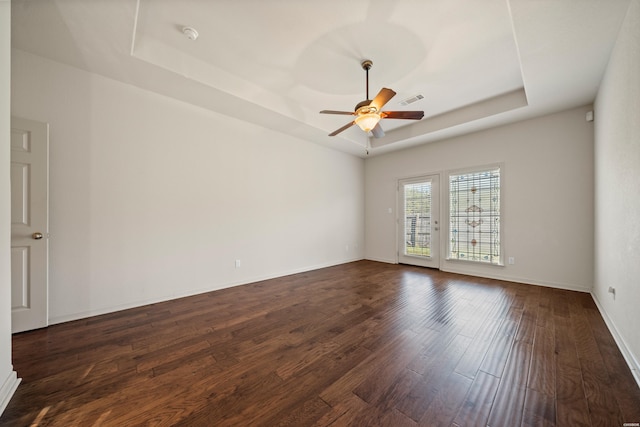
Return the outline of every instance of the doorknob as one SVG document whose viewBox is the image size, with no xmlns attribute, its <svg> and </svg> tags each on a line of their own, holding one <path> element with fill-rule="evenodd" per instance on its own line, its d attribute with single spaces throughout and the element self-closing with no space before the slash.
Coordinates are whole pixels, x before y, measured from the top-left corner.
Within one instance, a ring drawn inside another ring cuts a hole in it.
<svg viewBox="0 0 640 427">
<path fill-rule="evenodd" d="M 43 234 L 40 232 L 34 232 L 31 237 L 36 240 L 39 240 L 43 238 Z"/>
</svg>

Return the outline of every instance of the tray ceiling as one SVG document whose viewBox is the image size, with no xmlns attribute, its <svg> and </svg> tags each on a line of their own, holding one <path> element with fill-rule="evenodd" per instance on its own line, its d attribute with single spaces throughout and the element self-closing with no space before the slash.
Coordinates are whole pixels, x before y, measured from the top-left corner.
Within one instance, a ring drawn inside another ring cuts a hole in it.
<svg viewBox="0 0 640 427">
<path fill-rule="evenodd" d="M 592 103 L 630 0 L 366 0 L 307 2 L 288 0 L 205 1 L 201 0 L 50 0 L 13 0 L 12 5 L 12 39 L 13 47 L 179 99 L 217 112 L 363 157 L 368 145 L 372 155 L 578 106 Z M 359 64 L 364 58 L 374 60 L 370 75 L 370 98 L 382 87 L 394 88 L 397 94 L 384 109 L 425 110 L 425 118 L 418 122 L 383 120 L 386 137 L 371 140 L 355 126 L 334 138 L 326 135 L 350 121 L 348 116 L 328 116 L 317 114 L 321 109 L 350 110 L 365 97 L 365 75 Z M 200 37 L 191 41 L 181 32 L 184 26 L 195 27 Z M 422 94 L 423 99 L 403 107 L 401 101 Z"/>
</svg>

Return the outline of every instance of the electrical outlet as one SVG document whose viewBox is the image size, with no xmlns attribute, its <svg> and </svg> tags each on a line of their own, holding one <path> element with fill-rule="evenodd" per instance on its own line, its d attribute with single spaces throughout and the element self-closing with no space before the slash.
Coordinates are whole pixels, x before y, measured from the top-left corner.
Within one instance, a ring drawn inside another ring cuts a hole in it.
<svg viewBox="0 0 640 427">
<path fill-rule="evenodd" d="M 510 265 L 514 265 L 515 263 L 515 257 L 509 257 L 508 260 L 508 264 Z"/>
<path fill-rule="evenodd" d="M 235 268 L 237 268 L 241 267 L 241 261 L 240 259 L 236 259 L 235 262 Z"/>
</svg>

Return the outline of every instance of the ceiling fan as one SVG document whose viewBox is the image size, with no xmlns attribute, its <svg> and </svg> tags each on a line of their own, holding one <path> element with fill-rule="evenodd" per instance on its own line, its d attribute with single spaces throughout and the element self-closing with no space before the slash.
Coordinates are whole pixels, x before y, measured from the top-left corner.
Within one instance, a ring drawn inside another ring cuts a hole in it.
<svg viewBox="0 0 640 427">
<path fill-rule="evenodd" d="M 371 131 L 375 138 L 379 138 L 384 136 L 384 132 L 378 121 L 382 119 L 401 119 L 418 120 L 422 119 L 424 115 L 424 111 L 382 111 L 382 107 L 397 93 L 389 88 L 382 88 L 373 100 L 369 100 L 369 84 L 368 73 L 373 64 L 371 60 L 366 59 L 361 62 L 362 67 L 366 73 L 366 99 L 355 106 L 354 112 L 327 110 L 320 111 L 321 114 L 353 115 L 357 117 L 353 121 L 329 134 L 329 136 L 334 136 L 356 124 L 365 132 Z"/>
</svg>

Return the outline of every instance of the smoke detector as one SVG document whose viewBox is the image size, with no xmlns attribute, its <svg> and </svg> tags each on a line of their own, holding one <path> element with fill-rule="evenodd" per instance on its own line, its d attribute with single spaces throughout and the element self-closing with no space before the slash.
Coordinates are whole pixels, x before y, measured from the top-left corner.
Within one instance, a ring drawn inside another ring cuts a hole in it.
<svg viewBox="0 0 640 427">
<path fill-rule="evenodd" d="M 190 40 L 195 40 L 198 38 L 199 34 L 194 28 L 190 27 L 184 27 L 182 30 L 183 34 Z"/>
</svg>

